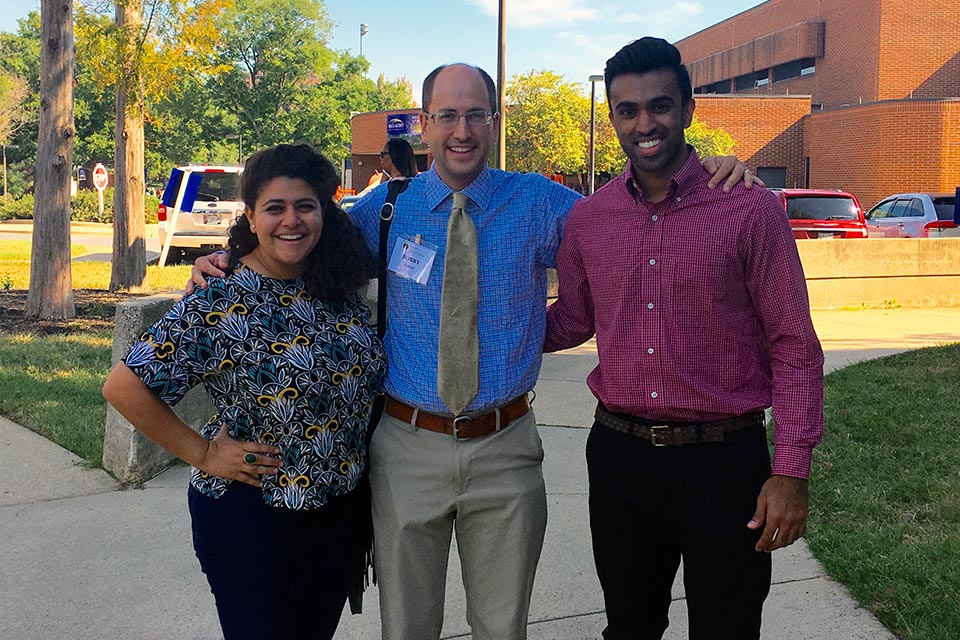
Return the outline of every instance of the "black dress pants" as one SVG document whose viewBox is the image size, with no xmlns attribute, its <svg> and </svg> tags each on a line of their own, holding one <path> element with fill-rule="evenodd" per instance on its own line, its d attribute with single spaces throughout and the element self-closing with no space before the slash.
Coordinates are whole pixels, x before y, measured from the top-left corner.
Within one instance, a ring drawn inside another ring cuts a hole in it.
<svg viewBox="0 0 960 640">
<path fill-rule="evenodd" d="M 659 640 L 667 627 L 672 584 L 682 557 L 690 640 L 751 640 L 759 638 L 762 607 L 770 588 L 771 555 L 753 550 L 761 532 L 747 529 L 761 488 L 770 475 L 770 459 L 763 429 L 759 427 L 728 433 L 726 442 L 656 448 L 649 442 L 595 423 L 587 442 L 590 523 L 595 562 L 604 597 L 608 625 L 603 634 L 604 640 Z"/>
<path fill-rule="evenodd" d="M 234 482 L 223 497 L 215 499 L 205 496 L 191 486 L 188 495 L 195 551 L 214 595 L 225 640 L 248 640 L 291 639 L 328 640 L 333 637 L 346 601 L 351 581 L 360 569 L 362 556 L 361 515 L 364 502 L 353 492 L 333 499 L 323 507 L 313 510 L 295 510 L 265 505 L 260 488 Z"/>
</svg>

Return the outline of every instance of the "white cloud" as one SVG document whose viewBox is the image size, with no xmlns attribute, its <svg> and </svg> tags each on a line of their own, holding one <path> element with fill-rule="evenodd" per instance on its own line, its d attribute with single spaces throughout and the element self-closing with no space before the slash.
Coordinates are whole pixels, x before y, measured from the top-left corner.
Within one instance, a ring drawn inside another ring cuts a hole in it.
<svg viewBox="0 0 960 640">
<path fill-rule="evenodd" d="M 507 2 L 505 12 L 508 26 L 523 28 L 537 28 L 575 24 L 582 20 L 592 20 L 601 17 L 595 9 L 588 8 L 586 0 L 523 0 L 521 1 Z M 499 10 L 499 0 L 467 0 L 489 15 L 497 17 Z"/>
<path fill-rule="evenodd" d="M 665 7 L 658 5 L 648 11 L 624 13 L 617 16 L 617 21 L 621 23 L 645 23 L 649 25 L 658 27 L 669 26 L 679 26 L 691 17 L 700 15 L 705 11 L 701 2 L 681 2 Z"/>
</svg>

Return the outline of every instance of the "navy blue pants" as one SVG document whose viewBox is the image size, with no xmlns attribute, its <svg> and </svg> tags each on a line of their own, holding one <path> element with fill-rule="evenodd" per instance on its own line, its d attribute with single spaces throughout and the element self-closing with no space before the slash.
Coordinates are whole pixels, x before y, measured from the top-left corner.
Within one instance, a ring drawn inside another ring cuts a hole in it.
<svg viewBox="0 0 960 640">
<path fill-rule="evenodd" d="M 690 640 L 754 640 L 759 638 L 762 606 L 770 588 L 771 555 L 753 550 L 760 534 L 745 527 L 753 514 L 760 489 L 770 474 L 770 460 L 763 429 L 752 428 L 728 434 L 729 442 L 656 448 L 648 441 L 594 423 L 587 445 L 590 523 L 595 562 L 604 597 L 608 624 L 602 636 L 607 640 L 659 640 L 667 627 L 672 585 L 682 556 Z"/>
<path fill-rule="evenodd" d="M 351 582 L 359 570 L 362 556 L 361 513 L 363 503 L 354 492 L 334 499 L 320 509 L 301 511 L 264 505 L 261 489 L 234 482 L 224 496 L 214 499 L 205 496 L 191 486 L 188 493 L 195 552 L 214 596 L 225 640 L 288 638 L 330 639 L 336 630 Z"/>
</svg>

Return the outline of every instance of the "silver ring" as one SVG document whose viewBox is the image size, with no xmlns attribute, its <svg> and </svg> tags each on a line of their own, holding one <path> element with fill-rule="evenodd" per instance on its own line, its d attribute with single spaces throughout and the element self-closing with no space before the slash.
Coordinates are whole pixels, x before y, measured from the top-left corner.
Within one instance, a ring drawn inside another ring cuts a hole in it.
<svg viewBox="0 0 960 640">
<path fill-rule="evenodd" d="M 252 464 L 251 465 L 255 463 L 257 459 L 255 454 L 251 453 L 247 453 L 244 457 L 244 461 L 248 464 Z"/>
</svg>

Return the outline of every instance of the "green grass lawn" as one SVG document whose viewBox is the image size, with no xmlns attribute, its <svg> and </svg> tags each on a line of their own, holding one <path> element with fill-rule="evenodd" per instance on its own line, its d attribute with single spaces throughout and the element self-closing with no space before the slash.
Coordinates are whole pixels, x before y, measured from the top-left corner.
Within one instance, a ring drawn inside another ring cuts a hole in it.
<svg viewBox="0 0 960 640">
<path fill-rule="evenodd" d="M 919 350 L 849 366 L 826 377 L 825 440 L 815 451 L 811 485 L 811 516 L 806 538 L 816 557 L 824 564 L 830 576 L 842 583 L 902 640 L 956 640 L 960 635 L 960 344 Z"/>
<path fill-rule="evenodd" d="M 91 466 L 100 466 L 106 407 L 100 391 L 110 366 L 113 331 L 109 322 L 85 322 L 83 318 L 62 322 L 63 333 L 32 331 L 0 331 L 0 414 L 26 426 L 80 456 Z M 31 241 L 0 241 L 0 290 L 26 290 L 29 283 Z M 71 261 L 72 288 L 107 291 L 110 279 L 110 262 Z M 189 276 L 190 266 L 163 267 L 147 266 L 148 292 L 181 291 Z M 89 252 L 83 247 L 75 244 L 70 250 L 73 257 Z M 92 309 L 96 315 L 102 315 L 102 310 Z"/>
<path fill-rule="evenodd" d="M 31 241 L 27 240 L 0 241 L 0 288 L 11 289 L 25 289 L 29 287 L 31 247 Z M 71 260 L 72 285 L 74 289 L 107 289 L 110 283 L 111 263 L 101 261 L 83 261 Z M 147 290 L 154 292 L 182 291 L 189 277 L 190 265 L 165 266 L 147 265 Z M 91 252 L 81 245 L 71 245 L 71 256 L 75 257 Z M 110 248 L 99 248 L 109 253 Z"/>
<path fill-rule="evenodd" d="M 0 386 L 4 391 L 0 398 L 0 413 L 18 423 L 28 427 L 79 456 L 92 466 L 99 466 L 102 454 L 106 406 L 100 392 L 110 366 L 112 331 L 102 331 L 94 334 L 82 333 L 53 335 L 13 334 L 0 333 Z"/>
</svg>

